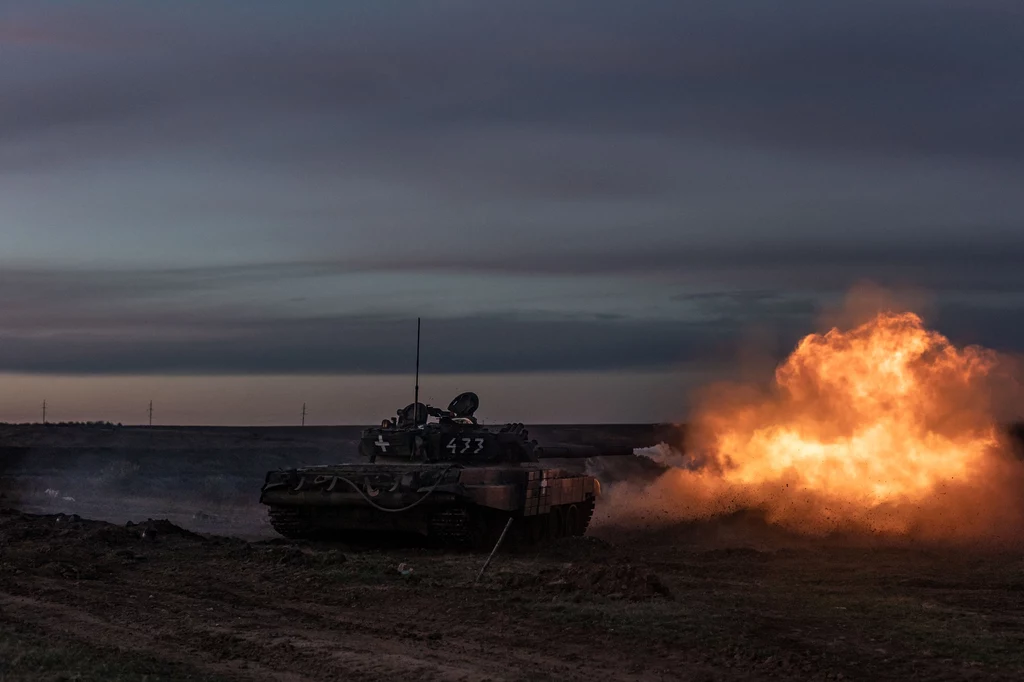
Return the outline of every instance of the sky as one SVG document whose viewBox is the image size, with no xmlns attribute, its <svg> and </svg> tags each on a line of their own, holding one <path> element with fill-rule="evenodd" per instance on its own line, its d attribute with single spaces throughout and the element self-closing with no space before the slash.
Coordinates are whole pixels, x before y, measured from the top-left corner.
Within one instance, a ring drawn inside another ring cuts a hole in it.
<svg viewBox="0 0 1024 682">
<path fill-rule="evenodd" d="M 481 393 L 481 417 L 534 422 L 684 420 L 692 390 L 753 352 L 777 360 L 857 284 L 871 282 L 919 301 L 928 323 L 957 340 L 1020 353 L 1024 345 L 1024 6 L 1013 0 L 937 0 L 736 2 L 568 0 L 306 2 L 0 0 L 0 421 L 37 420 L 45 398 L 52 418 L 143 422 L 149 399 L 165 423 L 294 423 L 308 401 L 311 423 L 373 423 L 411 401 L 416 317 L 423 317 L 423 381 L 439 404 L 463 389 Z"/>
</svg>

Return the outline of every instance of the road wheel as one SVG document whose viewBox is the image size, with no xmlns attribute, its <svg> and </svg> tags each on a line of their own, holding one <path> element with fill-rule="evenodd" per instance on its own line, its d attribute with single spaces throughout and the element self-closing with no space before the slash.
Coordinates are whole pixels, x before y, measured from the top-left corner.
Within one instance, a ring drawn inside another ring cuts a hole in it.
<svg viewBox="0 0 1024 682">
<path fill-rule="evenodd" d="M 555 506 L 550 509 L 548 516 L 549 523 L 548 528 L 548 540 L 555 540 L 563 538 L 565 529 L 565 522 L 563 509 L 559 506 Z"/>
<path fill-rule="evenodd" d="M 518 551 L 535 546 L 541 541 L 542 535 L 547 529 L 547 519 L 542 516 L 513 516 L 514 520 L 503 545 L 511 551 Z"/>
<path fill-rule="evenodd" d="M 564 529 L 564 536 L 568 537 L 581 534 L 577 532 L 580 525 L 581 514 L 577 504 L 569 504 L 565 512 Z"/>
<path fill-rule="evenodd" d="M 528 541 L 524 544 L 527 546 L 534 546 L 540 544 L 545 540 L 548 529 L 548 521 L 542 516 L 534 516 L 530 517 L 526 517 L 522 520 L 526 526 L 527 531 Z"/>
</svg>

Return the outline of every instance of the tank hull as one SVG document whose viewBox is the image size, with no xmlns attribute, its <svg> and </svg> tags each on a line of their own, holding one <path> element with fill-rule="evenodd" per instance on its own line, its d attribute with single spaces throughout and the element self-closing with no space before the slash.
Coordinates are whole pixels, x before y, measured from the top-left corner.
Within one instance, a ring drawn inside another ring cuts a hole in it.
<svg viewBox="0 0 1024 682">
<path fill-rule="evenodd" d="M 584 535 L 589 525 L 600 487 L 595 478 L 537 464 L 522 465 L 474 466 L 455 464 L 372 464 L 334 465 L 268 472 L 259 501 L 269 507 L 271 523 L 278 532 L 289 538 L 360 539 L 394 539 L 406 534 L 442 544 L 489 548 L 509 518 L 513 518 L 512 544 L 531 546 L 569 535 Z"/>
</svg>

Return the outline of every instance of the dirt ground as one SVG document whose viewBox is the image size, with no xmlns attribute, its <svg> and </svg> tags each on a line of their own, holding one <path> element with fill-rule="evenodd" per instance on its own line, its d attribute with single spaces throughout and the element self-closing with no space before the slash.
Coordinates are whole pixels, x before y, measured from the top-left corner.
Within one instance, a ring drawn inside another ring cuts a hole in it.
<svg viewBox="0 0 1024 682">
<path fill-rule="evenodd" d="M 1024 679 L 1024 552 L 876 547 L 837 539 L 816 543 L 778 533 L 749 514 L 681 527 L 619 528 L 599 507 L 591 533 L 536 554 L 500 553 L 480 583 L 473 582 L 485 556 L 424 549 L 374 549 L 283 541 L 271 529 L 257 495 L 267 469 L 347 460 L 359 428 L 217 429 L 0 425 L 0 510 L 0 567 L 0 680 L 479 680 Z M 533 428 L 543 442 L 625 442 L 648 446 L 673 437 L 652 426 Z M 662 470 L 643 458 L 606 459 L 587 469 L 609 486 L 616 481 L 653 480 Z"/>
<path fill-rule="evenodd" d="M 1024 559 L 1022 555 L 933 550 L 800 545 L 755 549 L 708 524 L 633 537 L 606 527 L 605 538 L 574 538 L 540 553 L 498 556 L 480 583 L 473 583 L 484 556 L 425 549 L 369 549 L 270 540 L 254 541 L 195 534 L 163 521 L 127 525 L 85 520 L 73 515 L 31 515 L 9 509 L 0 513 L 0 680 L 579 680 L 918 679 L 1024 679 Z"/>
</svg>

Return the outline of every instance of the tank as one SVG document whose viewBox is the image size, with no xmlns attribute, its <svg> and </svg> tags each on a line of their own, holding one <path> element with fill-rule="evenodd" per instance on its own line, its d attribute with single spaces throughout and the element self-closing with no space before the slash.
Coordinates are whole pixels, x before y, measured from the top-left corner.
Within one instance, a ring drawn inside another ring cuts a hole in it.
<svg viewBox="0 0 1024 682">
<path fill-rule="evenodd" d="M 415 402 L 397 412 L 396 416 L 362 432 L 358 451 L 365 462 L 315 466 L 267 472 L 259 501 L 268 506 L 271 523 L 277 532 L 289 538 L 317 538 L 341 540 L 398 538 L 412 535 L 436 543 L 490 549 L 511 518 L 508 542 L 520 546 L 533 546 L 566 536 L 585 535 L 601 492 L 597 478 L 553 466 L 543 460 L 605 456 L 633 456 L 633 448 L 572 445 L 541 446 L 519 422 L 491 428 L 480 424 L 475 415 L 480 403 L 477 394 L 460 393 L 445 410 Z"/>
</svg>

